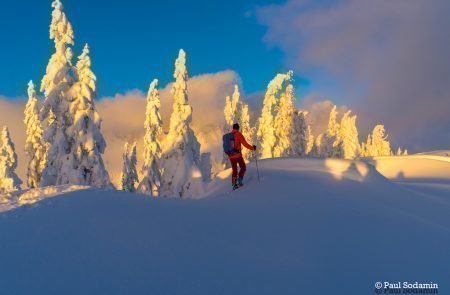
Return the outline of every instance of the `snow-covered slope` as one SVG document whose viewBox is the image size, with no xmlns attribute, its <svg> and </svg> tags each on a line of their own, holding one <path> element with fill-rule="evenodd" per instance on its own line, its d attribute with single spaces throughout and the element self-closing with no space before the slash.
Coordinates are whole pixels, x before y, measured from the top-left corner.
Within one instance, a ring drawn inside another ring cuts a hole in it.
<svg viewBox="0 0 450 295">
<path fill-rule="evenodd" d="M 113 191 L 88 190 L 73 192 L 0 214 L 0 285 L 3 294 L 374 294 L 374 282 L 386 280 L 435 282 L 446 285 L 450 271 L 450 257 L 447 252 L 450 241 L 450 195 L 442 194 L 440 198 L 424 192 L 417 193 L 387 180 L 368 164 L 341 160 L 276 159 L 260 161 L 261 183 L 258 183 L 254 165 L 250 167 L 246 187 L 231 193 L 228 172 L 221 173 L 209 186 L 202 200 L 158 199 Z"/>
</svg>

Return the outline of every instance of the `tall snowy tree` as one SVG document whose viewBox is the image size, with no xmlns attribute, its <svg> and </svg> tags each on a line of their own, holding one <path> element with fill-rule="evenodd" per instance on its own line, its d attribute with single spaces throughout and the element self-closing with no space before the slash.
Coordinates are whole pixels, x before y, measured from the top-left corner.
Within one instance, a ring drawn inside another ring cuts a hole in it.
<svg viewBox="0 0 450 295">
<path fill-rule="evenodd" d="M 123 191 L 130 192 L 136 192 L 136 185 L 139 181 L 136 167 L 137 163 L 136 150 L 136 142 L 131 147 L 126 142 L 123 155 L 123 164 L 122 171 L 120 176 L 121 182 L 121 187 Z"/>
<path fill-rule="evenodd" d="M 306 121 L 306 116 L 304 111 L 296 111 L 295 113 L 293 126 L 291 127 L 293 134 L 292 140 L 293 156 L 303 157 L 309 154 L 308 145 L 312 139 L 308 136 L 312 135 L 308 133 L 308 125 Z"/>
<path fill-rule="evenodd" d="M 360 147 L 357 127 L 356 126 L 356 122 L 357 116 L 351 116 L 351 111 L 347 111 L 342 118 L 340 126 L 339 135 L 338 137 L 340 141 L 339 145 L 340 145 L 339 151 L 340 151 L 339 157 L 346 159 L 353 159 L 357 158 L 360 154 Z"/>
<path fill-rule="evenodd" d="M 376 125 L 373 130 L 372 134 L 369 134 L 367 141 L 364 146 L 364 156 L 368 157 L 385 156 L 391 156 L 392 152 L 388 138 L 385 129 L 383 125 Z"/>
<path fill-rule="evenodd" d="M 172 87 L 172 94 L 174 99 L 173 108 L 170 120 L 170 127 L 168 135 L 163 144 L 163 152 L 162 161 L 163 175 L 162 196 L 177 196 L 182 197 L 186 193 L 190 186 L 190 182 L 193 171 L 196 167 L 199 171 L 200 159 L 200 145 L 193 131 L 190 126 L 192 119 L 192 108 L 189 103 L 188 98 L 188 90 L 187 86 L 188 78 L 188 74 L 186 66 L 186 55 L 184 51 L 180 49 L 179 55 L 175 63 L 175 70 L 174 74 L 175 82 Z"/>
<path fill-rule="evenodd" d="M 144 125 L 146 132 L 144 139 L 144 163 L 142 168 L 143 178 L 140 183 L 138 189 L 141 192 L 155 197 L 159 195 L 159 191 L 161 184 L 161 174 L 159 164 L 159 159 L 161 156 L 162 151 L 159 139 L 163 133 L 162 125 L 163 123 L 160 114 L 160 103 L 159 92 L 157 88 L 158 84 L 158 80 L 154 79 L 150 85 L 147 98 L 146 115 L 146 119 Z"/>
<path fill-rule="evenodd" d="M 230 131 L 234 122 L 234 111 L 232 107 L 232 104 L 230 96 L 226 96 L 226 99 L 224 111 L 225 122 L 223 130 L 224 132 L 225 133 Z"/>
<path fill-rule="evenodd" d="M 294 87 L 290 84 L 290 80 L 286 80 L 287 85 L 284 92 L 280 96 L 279 101 L 275 109 L 276 114 L 274 120 L 274 130 L 275 142 L 273 148 L 273 157 L 286 157 L 293 156 L 299 144 L 298 140 L 300 140 L 300 135 L 296 133 L 296 119 L 297 115 L 295 111 L 294 100 Z"/>
<path fill-rule="evenodd" d="M 28 101 L 25 108 L 25 117 L 24 121 L 26 128 L 26 136 L 25 151 L 28 158 L 27 181 L 28 188 L 35 188 L 39 186 L 41 180 L 42 172 L 45 167 L 46 151 L 46 144 L 43 137 L 43 131 L 40 119 L 39 118 L 39 103 L 35 88 L 33 81 L 28 82 Z"/>
<path fill-rule="evenodd" d="M 341 127 L 337 121 L 338 113 L 335 105 L 330 112 L 328 126 L 327 130 L 323 139 L 323 157 L 338 157 L 342 154 L 341 147 L 340 130 Z"/>
<path fill-rule="evenodd" d="M 17 156 L 14 145 L 12 141 L 7 127 L 4 125 L 1 135 L 1 140 L 2 144 L 0 147 L 0 194 L 7 194 L 14 191 L 19 190 L 22 182 L 17 175 L 15 171 L 17 167 Z"/>
<path fill-rule="evenodd" d="M 49 144 L 46 157 L 46 166 L 42 173 L 41 186 L 62 184 L 58 177 L 61 173 L 63 163 L 66 159 L 66 154 L 70 153 L 70 141 L 66 135 L 66 129 L 72 124 L 71 119 L 68 115 L 69 105 L 66 95 L 73 83 L 72 62 L 73 53 L 69 46 L 74 44 L 74 36 L 72 27 L 63 10 L 63 5 L 59 0 L 55 0 L 52 4 L 53 9 L 52 16 L 52 21 L 50 27 L 50 39 L 54 40 L 55 48 L 55 52 L 52 56 L 48 64 L 45 75 L 42 80 L 41 89 L 44 92 L 45 98 L 41 112 L 41 119 L 44 123 L 44 138 Z"/>
<path fill-rule="evenodd" d="M 311 125 L 308 125 L 307 129 L 306 146 L 306 156 L 310 156 L 312 155 L 315 141 L 314 137 L 312 133 L 312 130 Z"/>
<path fill-rule="evenodd" d="M 292 76 L 292 70 L 285 74 L 278 74 L 268 85 L 263 104 L 261 115 L 258 121 L 257 133 L 258 151 L 261 158 L 272 158 L 276 141 L 274 123 L 276 112 L 275 108 L 278 103 L 280 95 L 283 92 L 286 82 L 291 80 Z"/>
<path fill-rule="evenodd" d="M 75 70 L 77 81 L 69 90 L 66 98 L 69 103 L 69 109 L 68 116 L 72 124 L 67 127 L 66 132 L 66 137 L 69 141 L 65 154 L 65 160 L 62 161 L 62 169 L 58 175 L 56 184 L 71 184 L 95 186 L 101 187 L 110 185 L 109 175 L 105 168 L 102 157 L 106 147 L 106 143 L 100 130 L 102 121 L 95 107 L 94 99 L 97 97 L 96 86 L 96 77 L 91 68 L 91 60 L 89 56 L 89 48 L 87 43 L 78 59 Z"/>
<path fill-rule="evenodd" d="M 250 122 L 249 105 L 243 102 L 240 102 L 238 105 L 236 114 L 237 120 L 241 128 L 241 132 L 247 141 L 252 144 L 254 141 L 254 128 L 251 127 Z M 250 161 L 250 160 L 252 156 L 252 152 L 245 148 L 242 150 L 242 154 L 245 161 Z"/>
<path fill-rule="evenodd" d="M 316 157 L 327 157 L 326 140 L 326 136 L 324 133 L 320 133 L 315 139 L 314 142 L 314 146 L 312 151 L 312 155 Z"/>
</svg>

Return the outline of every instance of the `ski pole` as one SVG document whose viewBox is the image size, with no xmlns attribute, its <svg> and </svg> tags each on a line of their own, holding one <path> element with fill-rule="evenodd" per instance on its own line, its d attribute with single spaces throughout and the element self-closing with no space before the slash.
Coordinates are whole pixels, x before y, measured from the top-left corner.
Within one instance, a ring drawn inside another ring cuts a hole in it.
<svg viewBox="0 0 450 295">
<path fill-rule="evenodd" d="M 257 170 L 258 183 L 260 183 L 260 175 L 258 165 L 258 159 L 256 151 L 254 153 L 256 166 Z"/>
</svg>

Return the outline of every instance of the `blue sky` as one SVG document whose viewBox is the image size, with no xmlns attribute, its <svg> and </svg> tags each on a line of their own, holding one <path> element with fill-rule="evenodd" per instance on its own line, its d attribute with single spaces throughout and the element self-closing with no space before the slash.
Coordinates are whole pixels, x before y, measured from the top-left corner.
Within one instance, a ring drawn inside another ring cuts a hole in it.
<svg viewBox="0 0 450 295">
<path fill-rule="evenodd" d="M 256 7 L 283 1 L 273 0 L 233 0 L 221 1 L 191 0 L 149 1 L 137 0 L 115 1 L 80 0 L 62 0 L 66 13 L 74 28 L 76 40 L 75 53 L 78 54 L 82 45 L 86 42 L 90 44 L 94 70 L 98 76 L 100 96 L 106 96 L 136 88 L 145 90 L 152 78 L 158 77 L 164 85 L 172 80 L 173 62 L 180 47 L 186 50 L 190 61 L 190 75 L 215 72 L 228 69 L 238 72 L 242 79 L 245 90 L 251 92 L 262 91 L 276 72 L 286 70 L 282 62 L 282 53 L 275 47 L 269 48 L 262 40 L 266 30 L 264 26 L 259 25 L 253 12 Z M 3 45 L 0 54 L 0 94 L 10 97 L 25 95 L 27 80 L 32 79 L 39 83 L 45 71 L 45 67 L 53 50 L 53 45 L 48 38 L 48 29 L 51 17 L 51 1 L 21 0 L 23 1 L 8 1 L 0 11 L 0 34 L 8 46 Z"/>
<path fill-rule="evenodd" d="M 450 136 L 450 37 L 448 33 L 450 1 L 446 0 L 229 0 L 168 0 L 164 1 L 146 0 L 109 1 L 91 0 L 62 0 L 68 17 L 74 28 L 76 40 L 75 54 L 79 54 L 85 42 L 90 44 L 93 68 L 98 78 L 99 97 L 106 97 L 136 89 L 146 92 L 151 79 L 159 78 L 161 87 L 172 81 L 173 63 L 180 48 L 187 50 L 190 76 L 229 70 L 237 72 L 241 78 L 247 101 L 251 94 L 264 91 L 269 81 L 278 73 L 293 69 L 299 106 L 319 109 L 325 99 L 351 108 L 357 115 L 361 134 L 367 134 L 375 124 L 384 124 L 393 142 L 415 150 L 447 148 Z M 0 33 L 2 44 L 0 51 L 0 95 L 11 99 L 26 95 L 27 81 L 32 79 L 39 85 L 49 59 L 54 50 L 48 31 L 51 15 L 51 0 L 3 1 L 0 7 Z M 252 103 L 259 105 L 255 98 Z"/>
</svg>

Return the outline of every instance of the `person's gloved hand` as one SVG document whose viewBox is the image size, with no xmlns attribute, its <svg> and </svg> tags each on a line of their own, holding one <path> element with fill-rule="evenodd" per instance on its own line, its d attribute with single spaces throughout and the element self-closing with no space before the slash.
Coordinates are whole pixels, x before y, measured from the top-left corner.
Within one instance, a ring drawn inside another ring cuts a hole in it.
<svg viewBox="0 0 450 295">
<path fill-rule="evenodd" d="M 257 146 L 256 148 L 256 145 L 253 145 L 253 150 L 256 150 Z"/>
</svg>

